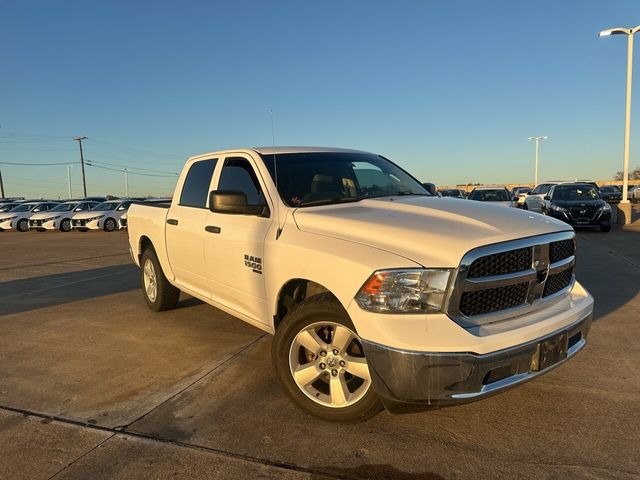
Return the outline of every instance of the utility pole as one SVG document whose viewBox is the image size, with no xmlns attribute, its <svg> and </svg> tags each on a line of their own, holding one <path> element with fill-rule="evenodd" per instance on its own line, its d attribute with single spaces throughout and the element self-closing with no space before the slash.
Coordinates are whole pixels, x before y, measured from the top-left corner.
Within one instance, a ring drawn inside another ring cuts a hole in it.
<svg viewBox="0 0 640 480">
<path fill-rule="evenodd" d="M 129 192 L 128 175 L 128 171 L 125 167 L 124 171 L 125 177 L 125 197 L 129 198 Z"/>
<path fill-rule="evenodd" d="M 4 187 L 3 183 L 1 169 L 0 172 L 0 193 L 1 197 L 0 198 L 4 199 L 5 198 Z"/>
<path fill-rule="evenodd" d="M 79 137 L 74 137 L 74 140 L 79 142 L 80 155 L 82 172 L 83 185 L 84 197 L 88 196 L 87 195 L 86 183 L 85 172 L 84 160 L 83 155 L 82 140 L 87 139 L 87 137 L 85 136 L 77 136 Z"/>
</svg>

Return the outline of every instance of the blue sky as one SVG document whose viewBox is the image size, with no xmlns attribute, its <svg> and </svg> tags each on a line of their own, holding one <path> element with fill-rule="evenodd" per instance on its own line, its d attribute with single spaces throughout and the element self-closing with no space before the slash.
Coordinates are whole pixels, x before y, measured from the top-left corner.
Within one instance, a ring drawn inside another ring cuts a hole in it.
<svg viewBox="0 0 640 480">
<path fill-rule="evenodd" d="M 459 182 L 528 182 L 533 178 L 533 147 L 527 136 L 549 135 L 541 150 L 540 178 L 610 178 L 622 166 L 626 53 L 624 37 L 597 38 L 599 29 L 640 24 L 640 4 L 636 1 L 338 1 L 129 2 L 0 0 L 0 40 L 3 47 L 0 80 L 0 162 L 65 162 L 78 160 L 77 143 L 67 138 L 83 133 L 87 159 L 165 172 L 179 171 L 186 156 L 236 146 L 272 145 L 270 109 L 274 110 L 276 143 L 282 145 L 315 145 L 359 148 L 384 154 L 424 180 L 446 185 Z M 67 193 L 66 166 L 35 167 L 0 165 L 8 194 L 63 196 Z M 87 177 L 89 194 L 124 194 L 124 174 L 88 166 Z M 171 193 L 175 179 L 130 175 L 130 192 L 135 195 Z M 632 120 L 631 166 L 640 165 L 640 92 L 636 87 Z M 72 168 L 74 194 L 80 193 L 79 167 Z"/>
</svg>

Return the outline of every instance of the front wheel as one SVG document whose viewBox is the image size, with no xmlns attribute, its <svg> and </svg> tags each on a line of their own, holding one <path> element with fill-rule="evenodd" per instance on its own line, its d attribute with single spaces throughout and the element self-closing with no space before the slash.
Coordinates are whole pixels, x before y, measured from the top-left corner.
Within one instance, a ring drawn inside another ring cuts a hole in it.
<svg viewBox="0 0 640 480">
<path fill-rule="evenodd" d="M 68 232 L 71 231 L 71 223 L 70 219 L 63 219 L 60 224 L 60 228 L 59 226 L 60 231 L 64 232 Z"/>
<path fill-rule="evenodd" d="M 152 248 L 149 248 L 142 254 L 140 263 L 141 267 L 141 284 L 144 298 L 150 309 L 156 312 L 173 309 L 176 305 L 179 299 L 180 291 L 168 281 L 161 268 L 155 252 Z"/>
<path fill-rule="evenodd" d="M 107 218 L 104 222 L 103 228 L 106 232 L 110 232 L 114 231 L 117 227 L 116 221 L 112 218 Z"/>
<path fill-rule="evenodd" d="M 17 222 L 17 230 L 21 232 L 26 232 L 29 228 L 27 219 L 22 219 Z"/>
<path fill-rule="evenodd" d="M 377 414 L 381 409 L 381 404 L 371 385 L 371 377 L 361 341 L 347 313 L 338 301 L 330 294 L 320 294 L 307 299 L 286 316 L 276 332 L 272 347 L 272 359 L 278 379 L 287 394 L 295 404 L 310 414 L 328 421 L 352 423 L 363 421 Z"/>
</svg>

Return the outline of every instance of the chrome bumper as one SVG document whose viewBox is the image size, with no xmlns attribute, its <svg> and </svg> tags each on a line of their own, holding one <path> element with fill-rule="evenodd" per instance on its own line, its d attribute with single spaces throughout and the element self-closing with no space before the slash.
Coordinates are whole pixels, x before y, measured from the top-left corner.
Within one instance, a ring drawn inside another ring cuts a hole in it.
<svg viewBox="0 0 640 480">
<path fill-rule="evenodd" d="M 586 345 L 587 336 L 592 322 L 592 313 L 578 321 L 553 333 L 526 343 L 488 354 L 419 352 L 398 350 L 362 340 L 374 388 L 381 398 L 386 408 L 393 413 L 400 413 L 423 410 L 427 408 L 464 403 L 483 398 L 524 382 L 547 372 L 571 358 Z M 541 343 L 564 333 L 568 336 L 567 357 L 541 370 L 532 370 Z"/>
</svg>

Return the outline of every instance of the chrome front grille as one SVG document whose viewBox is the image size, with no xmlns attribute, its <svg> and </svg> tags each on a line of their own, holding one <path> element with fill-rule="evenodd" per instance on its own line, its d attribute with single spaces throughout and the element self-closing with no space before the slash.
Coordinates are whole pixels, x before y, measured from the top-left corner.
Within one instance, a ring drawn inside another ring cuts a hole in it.
<svg viewBox="0 0 640 480">
<path fill-rule="evenodd" d="M 575 245 L 575 234 L 571 232 L 563 232 L 501 243 L 478 248 L 467 253 L 462 260 L 454 278 L 452 291 L 448 299 L 446 308 L 448 315 L 462 326 L 469 327 L 502 320 L 534 310 L 543 303 L 561 296 L 569 290 L 574 283 Z"/>
</svg>

